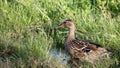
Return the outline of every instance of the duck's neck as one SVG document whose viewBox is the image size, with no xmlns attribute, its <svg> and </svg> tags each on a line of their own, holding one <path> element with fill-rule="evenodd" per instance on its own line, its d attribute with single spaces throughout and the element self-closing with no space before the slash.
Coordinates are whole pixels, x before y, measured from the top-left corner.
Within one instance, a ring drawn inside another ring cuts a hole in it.
<svg viewBox="0 0 120 68">
<path fill-rule="evenodd" d="M 67 42 L 69 42 L 75 39 L 75 28 L 73 27 L 74 28 L 70 28 L 69 33 L 67 40 Z"/>
</svg>

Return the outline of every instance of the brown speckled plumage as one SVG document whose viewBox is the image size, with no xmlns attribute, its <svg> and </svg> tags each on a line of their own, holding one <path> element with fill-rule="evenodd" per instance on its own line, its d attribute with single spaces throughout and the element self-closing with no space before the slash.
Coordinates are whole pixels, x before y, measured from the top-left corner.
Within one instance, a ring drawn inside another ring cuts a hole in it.
<svg viewBox="0 0 120 68">
<path fill-rule="evenodd" d="M 85 60 L 89 62 L 93 63 L 93 61 L 98 59 L 103 55 L 107 55 L 107 50 L 99 45 L 100 44 L 97 44 L 87 40 L 81 40 L 75 39 L 75 33 L 74 35 L 75 31 L 75 26 L 72 20 L 65 20 L 64 22 L 59 24 L 58 26 L 61 27 L 65 27 L 69 29 L 69 34 L 65 44 L 65 47 L 68 52 L 72 58 L 79 58 L 81 60 Z"/>
</svg>

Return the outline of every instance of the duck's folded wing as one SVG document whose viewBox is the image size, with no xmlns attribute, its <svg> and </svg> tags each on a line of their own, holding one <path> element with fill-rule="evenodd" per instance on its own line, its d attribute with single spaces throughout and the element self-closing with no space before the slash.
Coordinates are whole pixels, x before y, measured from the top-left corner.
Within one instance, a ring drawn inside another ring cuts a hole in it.
<svg viewBox="0 0 120 68">
<path fill-rule="evenodd" d="M 86 40 L 74 40 L 72 41 L 74 45 L 77 49 L 81 49 L 82 51 L 89 52 L 91 50 L 95 51 L 95 49 L 96 51 L 98 47 L 102 47 L 100 45 L 90 41 Z"/>
</svg>

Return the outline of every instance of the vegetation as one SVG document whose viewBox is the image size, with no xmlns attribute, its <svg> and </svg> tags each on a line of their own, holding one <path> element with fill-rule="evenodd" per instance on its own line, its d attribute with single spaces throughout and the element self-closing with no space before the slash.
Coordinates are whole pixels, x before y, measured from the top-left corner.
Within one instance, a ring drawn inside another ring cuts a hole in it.
<svg viewBox="0 0 120 68">
<path fill-rule="evenodd" d="M 112 52 L 113 52 L 113 56 L 109 59 L 103 60 L 105 61 L 100 61 L 93 66 L 96 68 L 116 68 L 120 67 L 120 14 L 120 1 L 118 0 L 80 0 L 82 1 L 76 0 L 0 0 L 0 68 L 9 68 L 7 67 L 14 68 L 30 68 L 28 67 L 34 68 L 38 67 L 39 68 L 69 68 L 69 66 L 61 63 L 58 58 L 54 58 L 50 53 L 51 48 L 64 49 L 64 46 L 65 38 L 67 35 L 68 31 L 65 31 L 65 29 L 59 29 L 57 28 L 57 24 L 62 21 L 68 19 L 73 19 L 75 23 L 76 27 L 76 37 L 79 37 L 79 39 L 84 39 L 91 40 L 100 44 L 105 47 Z M 92 68 L 92 66 L 91 65 L 87 63 L 83 63 L 83 68 Z"/>
</svg>

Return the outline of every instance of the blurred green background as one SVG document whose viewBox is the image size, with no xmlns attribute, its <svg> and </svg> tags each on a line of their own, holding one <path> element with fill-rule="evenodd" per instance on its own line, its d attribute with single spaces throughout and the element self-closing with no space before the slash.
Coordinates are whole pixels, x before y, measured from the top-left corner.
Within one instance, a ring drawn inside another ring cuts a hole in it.
<svg viewBox="0 0 120 68">
<path fill-rule="evenodd" d="M 80 39 L 84 39 L 91 40 L 100 44 L 112 52 L 113 52 L 113 56 L 109 60 L 100 62 L 95 65 L 95 68 L 116 68 L 120 67 L 120 1 L 118 0 L 0 0 L 0 68 L 66 68 L 70 66 L 66 65 L 65 65 L 58 61 L 59 59 L 55 58 L 54 59 L 50 53 L 50 50 L 54 48 L 64 50 L 65 37 L 66 39 L 69 30 L 65 29 L 59 29 L 57 28 L 57 24 L 67 19 L 71 19 L 75 22 L 76 28 L 76 37 Z M 83 64 L 83 68 L 94 68 L 89 64 Z"/>
</svg>

